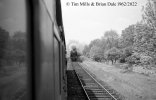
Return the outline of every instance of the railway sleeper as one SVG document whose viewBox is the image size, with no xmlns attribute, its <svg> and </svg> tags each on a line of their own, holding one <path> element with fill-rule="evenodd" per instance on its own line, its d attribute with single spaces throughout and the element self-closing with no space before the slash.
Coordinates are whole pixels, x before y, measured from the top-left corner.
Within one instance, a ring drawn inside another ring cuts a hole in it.
<svg viewBox="0 0 156 100">
<path fill-rule="evenodd" d="M 91 80 L 89 80 L 79 79 L 82 80 L 87 83 L 95 83 L 95 81 Z"/>
<path fill-rule="evenodd" d="M 92 90 L 104 90 L 102 88 L 98 87 L 90 87 L 84 86 L 85 89 Z"/>
<path fill-rule="evenodd" d="M 92 87 L 95 88 L 99 88 L 100 90 L 100 87 L 98 85 L 94 84 L 95 85 L 91 84 L 85 84 L 84 88 L 85 86 L 87 88 L 88 86 L 88 88 Z"/>
<path fill-rule="evenodd" d="M 101 88 L 97 86 L 93 86 L 89 85 L 90 86 L 86 85 L 88 86 L 83 86 L 87 89 L 92 89 L 90 88 L 95 89 L 101 89 Z"/>
<path fill-rule="evenodd" d="M 106 92 L 89 92 L 89 94 L 98 94 L 107 95 L 111 95 Z M 88 92 L 87 91 L 87 93 L 88 93 Z"/>
<path fill-rule="evenodd" d="M 99 99 L 95 98 L 93 98 L 89 100 L 113 100 L 115 99 L 108 98 L 102 99 L 104 98 L 97 98 Z"/>
<path fill-rule="evenodd" d="M 109 94 L 101 93 L 96 93 L 92 92 L 91 94 L 91 92 L 89 93 L 87 92 L 88 95 L 96 95 L 96 96 L 100 95 L 104 96 L 102 95 L 107 95 Z"/>
<path fill-rule="evenodd" d="M 109 95 L 98 95 L 100 96 L 93 95 L 89 95 L 89 98 L 113 98 Z"/>
<path fill-rule="evenodd" d="M 98 87 L 100 86 L 96 84 L 84 84 L 87 86 Z"/>
<path fill-rule="evenodd" d="M 87 84 L 97 84 L 93 81 L 84 81 L 86 85 Z"/>
<path fill-rule="evenodd" d="M 100 86 L 94 82 L 85 82 L 86 85 L 93 85 Z"/>
<path fill-rule="evenodd" d="M 106 92 L 102 92 L 92 91 L 87 91 L 87 93 L 92 94 L 106 94 Z"/>
<path fill-rule="evenodd" d="M 83 84 L 86 85 L 95 85 L 100 86 L 95 83 L 91 82 L 87 82 L 83 81 Z M 92 83 L 94 84 L 89 84 Z"/>
<path fill-rule="evenodd" d="M 92 79 L 88 80 L 90 79 L 80 79 L 82 80 L 89 83 L 90 82 L 94 83 L 96 82 Z"/>
<path fill-rule="evenodd" d="M 104 92 L 86 92 L 89 94 L 97 94 L 108 95 L 108 93 Z"/>
</svg>

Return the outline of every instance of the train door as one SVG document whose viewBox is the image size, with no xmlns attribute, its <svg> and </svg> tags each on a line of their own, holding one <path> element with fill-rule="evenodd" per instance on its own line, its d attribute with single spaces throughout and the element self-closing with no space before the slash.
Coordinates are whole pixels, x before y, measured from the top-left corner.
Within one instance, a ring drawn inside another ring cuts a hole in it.
<svg viewBox="0 0 156 100">
<path fill-rule="evenodd" d="M 61 43 L 60 48 L 60 62 L 61 60 L 60 65 L 60 85 L 61 91 L 60 89 L 61 96 L 61 100 L 66 100 L 66 91 L 67 93 L 66 89 L 67 91 L 66 87 L 67 83 L 66 82 L 66 77 L 65 68 L 66 70 L 65 61 L 66 60 L 65 57 L 64 49 L 65 51 L 64 45 L 65 44 Z"/>
<path fill-rule="evenodd" d="M 61 59 L 62 63 L 60 64 L 62 64 L 61 69 L 62 77 L 61 78 L 61 82 L 62 86 L 61 84 L 62 91 L 61 94 L 62 92 L 62 97 L 63 99 L 61 100 L 66 100 L 67 98 L 67 86 L 66 88 L 67 84 L 67 83 L 66 79 L 67 81 L 66 73 L 66 63 L 65 52 L 65 48 L 63 42 L 61 48 L 62 46 L 61 50 L 62 49 L 61 53 L 62 51 L 62 58 Z"/>
<path fill-rule="evenodd" d="M 61 100 L 61 90 L 60 83 L 61 85 L 60 74 L 61 73 L 60 70 L 61 65 L 60 62 L 61 64 L 60 59 L 60 43 L 58 38 L 57 35 L 53 35 L 55 36 L 54 39 L 54 66 L 55 80 L 54 78 L 55 82 L 54 85 L 55 83 L 55 100 Z"/>
<path fill-rule="evenodd" d="M 62 71 L 63 67 L 63 63 L 62 58 L 63 57 L 62 52 L 62 43 L 60 43 L 60 68 L 59 69 L 60 75 L 59 79 L 60 77 L 60 88 L 61 100 L 63 100 L 62 92 L 63 94 L 62 90 L 63 80 L 62 81 L 63 77 L 62 79 L 63 75 Z"/>
<path fill-rule="evenodd" d="M 36 37 L 36 61 L 37 59 L 36 63 L 37 63 L 35 67 L 36 74 L 35 77 L 36 92 L 37 96 L 36 100 L 56 100 L 54 97 L 55 92 L 54 83 L 55 78 L 54 77 L 54 70 L 53 66 L 54 62 L 53 55 L 53 41 L 54 43 L 53 39 L 54 23 L 49 12 L 51 11 L 46 9 L 49 9 L 44 0 L 39 0 L 38 8 L 36 10 L 36 16 L 38 15 L 39 18 L 37 22 L 39 23 L 38 29 L 35 34 L 36 35 L 35 39 Z"/>
<path fill-rule="evenodd" d="M 33 5 L 35 8 L 33 13 L 34 17 L 33 16 L 35 25 L 34 26 L 35 30 L 34 35 L 35 40 L 32 41 L 36 43 L 34 44 L 33 45 L 35 49 L 35 53 L 34 55 L 35 61 L 34 71 L 35 75 L 33 82 L 36 83 L 32 86 L 35 86 L 35 96 L 36 98 L 32 100 L 61 100 L 61 81 L 60 76 L 61 78 L 60 69 L 61 65 L 60 64 L 60 45 L 62 41 L 61 42 L 60 35 L 58 26 L 56 23 L 60 21 L 62 21 L 58 19 L 57 21 L 55 17 L 62 17 L 59 15 L 56 16 L 55 11 L 57 8 L 55 10 L 56 4 L 55 6 L 56 1 L 54 0 L 34 0 L 37 1 L 32 3 L 36 3 Z"/>
</svg>

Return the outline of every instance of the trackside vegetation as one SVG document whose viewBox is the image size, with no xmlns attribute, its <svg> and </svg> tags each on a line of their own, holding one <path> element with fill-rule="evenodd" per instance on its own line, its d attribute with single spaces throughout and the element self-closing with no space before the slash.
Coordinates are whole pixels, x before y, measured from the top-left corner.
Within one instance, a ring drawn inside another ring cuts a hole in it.
<svg viewBox="0 0 156 100">
<path fill-rule="evenodd" d="M 84 47 L 83 54 L 84 55 L 96 61 L 101 62 L 110 62 L 113 64 L 117 62 L 122 63 L 126 63 L 130 67 L 134 65 L 140 65 L 147 68 L 156 67 L 156 16 L 154 8 L 154 6 L 151 0 L 149 0 L 142 10 L 142 19 L 141 21 L 136 23 L 137 24 L 130 25 L 126 28 L 122 30 L 122 34 L 120 35 L 114 30 L 109 30 L 103 33 L 105 34 L 99 39 L 92 40 L 89 44 Z"/>
</svg>

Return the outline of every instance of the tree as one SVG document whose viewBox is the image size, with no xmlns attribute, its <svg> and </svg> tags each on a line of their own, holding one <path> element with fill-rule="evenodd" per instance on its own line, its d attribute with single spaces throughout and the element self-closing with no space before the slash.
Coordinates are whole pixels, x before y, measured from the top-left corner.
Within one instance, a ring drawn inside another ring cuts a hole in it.
<svg viewBox="0 0 156 100">
<path fill-rule="evenodd" d="M 17 31 L 17 33 L 16 31 L 11 39 L 13 44 L 12 44 L 15 49 L 17 48 L 21 50 L 26 50 L 26 33 L 25 32 Z"/>
<path fill-rule="evenodd" d="M 101 40 L 99 39 L 94 39 L 94 40 L 90 42 L 89 47 L 90 49 L 94 46 L 100 47 Z"/>
<path fill-rule="evenodd" d="M 114 30 L 109 30 L 111 31 L 106 31 L 104 34 L 104 36 L 107 40 L 108 38 L 111 39 L 117 39 L 119 37 L 116 31 Z"/>
<path fill-rule="evenodd" d="M 107 48 L 107 50 L 112 48 L 113 47 L 118 47 L 118 39 L 119 37 L 116 31 L 112 30 L 108 31 L 107 30 L 104 34 L 104 38 L 106 39 L 106 43 L 105 48 Z"/>
<path fill-rule="evenodd" d="M 145 56 L 153 57 L 152 58 L 154 62 L 152 63 L 155 64 L 156 64 L 156 60 L 155 62 L 156 58 L 156 34 L 152 31 L 153 29 L 147 25 L 145 24 L 138 24 L 136 27 L 136 35 L 134 39 L 135 43 L 134 41 L 134 48 L 135 52 L 136 52 Z"/>
<path fill-rule="evenodd" d="M 112 64 L 116 62 L 120 57 L 121 53 L 120 50 L 115 47 L 114 47 L 110 49 L 105 53 L 105 54 L 107 58 L 107 60 L 111 60 L 112 62 Z"/>
<path fill-rule="evenodd" d="M 143 55 L 144 55 L 141 59 L 142 64 L 143 63 L 142 61 L 146 60 L 142 58 L 148 58 L 151 60 L 148 60 L 150 64 L 156 64 L 156 20 L 154 4 L 152 0 L 148 0 L 148 1 L 145 6 L 144 5 L 142 12 L 143 10 L 143 24 L 141 24 L 137 25 L 137 34 L 135 40 L 136 41 L 135 46 L 136 52 L 138 52 Z"/>
<path fill-rule="evenodd" d="M 133 46 L 135 33 L 135 25 L 130 25 L 130 26 L 126 28 L 122 31 L 120 44 L 120 48 L 124 48 L 129 46 Z"/>
<path fill-rule="evenodd" d="M 153 1 L 152 0 L 148 0 L 147 4 L 143 7 L 143 13 L 142 17 L 143 15 L 143 20 L 145 24 L 146 24 L 154 30 L 152 31 L 156 31 L 156 18 L 154 4 L 152 3 Z"/>
<path fill-rule="evenodd" d="M 103 53 L 101 48 L 96 46 L 93 46 L 91 49 L 89 54 L 91 58 L 92 58 L 96 61 L 101 61 L 102 57 L 103 57 Z"/>
<path fill-rule="evenodd" d="M 8 42 L 9 36 L 9 32 L 8 32 L 2 28 L 0 26 L 0 65 L 1 67 L 3 62 L 4 64 L 5 60 L 6 53 L 6 49 Z"/>
<path fill-rule="evenodd" d="M 153 59 L 151 56 L 145 55 L 142 54 L 140 57 L 140 63 L 144 66 L 146 66 L 146 68 L 150 68 L 151 63 L 152 65 Z"/>
<path fill-rule="evenodd" d="M 87 56 L 88 58 L 89 56 L 89 50 L 90 52 L 89 47 L 88 45 L 85 45 L 83 51 L 83 55 Z"/>
<path fill-rule="evenodd" d="M 133 46 L 128 46 L 130 47 L 126 47 L 122 49 L 121 50 L 120 59 L 120 63 L 125 63 L 126 62 L 126 58 L 132 55 L 133 53 Z"/>
<path fill-rule="evenodd" d="M 8 47 L 9 51 L 10 52 L 6 52 L 11 55 L 6 57 L 8 58 L 6 59 L 10 60 L 11 58 L 11 62 L 18 64 L 16 63 L 18 63 L 20 67 L 20 64 L 25 62 L 26 60 L 26 48 L 27 44 L 26 37 L 26 33 L 24 32 L 17 31 L 19 32 L 15 32 L 14 35 L 10 38 L 9 49 Z"/>
<path fill-rule="evenodd" d="M 126 57 L 125 60 L 129 65 L 129 67 L 132 67 L 132 65 L 140 63 L 140 54 L 136 53 L 135 53 L 131 54 L 131 55 Z"/>
</svg>

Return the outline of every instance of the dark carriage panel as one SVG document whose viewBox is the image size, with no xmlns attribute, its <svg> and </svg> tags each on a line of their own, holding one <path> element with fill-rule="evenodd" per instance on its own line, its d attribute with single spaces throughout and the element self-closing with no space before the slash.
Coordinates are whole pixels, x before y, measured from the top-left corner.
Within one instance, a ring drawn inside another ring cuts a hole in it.
<svg viewBox="0 0 156 100">
<path fill-rule="evenodd" d="M 54 99 L 54 93 L 55 95 L 54 88 L 55 90 L 54 85 L 55 80 L 54 75 L 54 70 L 53 63 L 54 65 L 53 58 L 53 25 L 53 20 L 52 22 L 51 17 L 46 7 L 46 5 L 44 1 L 40 0 L 39 5 L 39 34 L 38 32 L 39 38 L 41 40 L 37 41 L 40 42 L 40 45 L 38 49 L 41 52 L 39 53 L 40 57 L 39 66 L 35 66 L 37 71 L 36 74 L 36 85 L 37 91 L 35 92 L 39 92 L 37 94 L 37 100 L 41 100 L 45 99 L 46 100 L 50 100 Z"/>
</svg>

